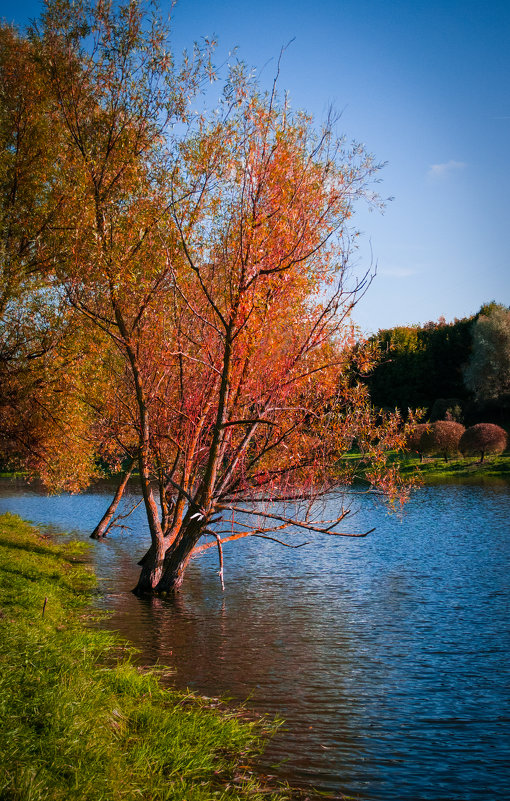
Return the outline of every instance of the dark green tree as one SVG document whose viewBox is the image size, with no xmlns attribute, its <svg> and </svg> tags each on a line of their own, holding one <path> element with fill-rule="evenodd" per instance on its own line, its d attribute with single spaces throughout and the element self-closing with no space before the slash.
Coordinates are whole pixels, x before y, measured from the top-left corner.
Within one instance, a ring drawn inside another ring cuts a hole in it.
<svg viewBox="0 0 510 801">
<path fill-rule="evenodd" d="M 473 395 L 477 403 L 482 406 L 488 403 L 506 405 L 510 404 L 510 308 L 493 303 L 481 308 L 485 311 L 479 315 L 472 328 L 472 351 L 468 362 L 464 370 L 464 379 L 466 387 Z"/>
</svg>

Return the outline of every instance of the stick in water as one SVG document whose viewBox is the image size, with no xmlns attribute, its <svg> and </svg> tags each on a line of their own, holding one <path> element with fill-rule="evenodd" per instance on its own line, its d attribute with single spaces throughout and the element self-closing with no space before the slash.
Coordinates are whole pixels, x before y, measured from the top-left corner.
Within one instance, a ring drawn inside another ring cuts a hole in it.
<svg viewBox="0 0 510 801">
<path fill-rule="evenodd" d="M 223 557 L 221 541 L 219 535 L 213 534 L 215 537 L 217 542 L 219 557 L 219 561 L 220 567 L 219 574 L 221 582 L 222 591 L 225 591 L 224 579 L 223 574 Z"/>
</svg>

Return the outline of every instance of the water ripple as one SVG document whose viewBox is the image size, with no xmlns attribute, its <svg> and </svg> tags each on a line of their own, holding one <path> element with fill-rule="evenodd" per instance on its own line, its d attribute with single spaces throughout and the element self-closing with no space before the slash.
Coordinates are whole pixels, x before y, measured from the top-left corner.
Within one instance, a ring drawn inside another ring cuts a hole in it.
<svg viewBox="0 0 510 801">
<path fill-rule="evenodd" d="M 509 652 L 508 603 L 510 493 L 508 487 L 445 486 L 417 490 L 402 519 L 390 516 L 374 497 L 357 498 L 356 528 L 377 526 L 377 532 L 365 540 L 317 540 L 295 552 L 274 544 L 245 541 L 225 549 L 226 593 L 222 595 L 217 576 L 216 555 L 209 553 L 192 563 L 182 595 L 175 601 L 136 599 L 128 590 L 136 581 L 135 555 L 144 553 L 147 535 L 141 515 L 134 520 L 135 528 L 93 548 L 93 556 L 105 593 L 102 604 L 115 613 L 108 624 L 128 636 L 141 650 L 144 661 L 167 663 L 175 668 L 175 683 L 208 695 L 224 695 L 247 702 L 250 708 L 286 719 L 262 760 L 266 771 L 279 762 L 282 777 L 371 801 L 502 801 L 507 797 L 510 732 L 508 709 Z M 100 516 L 106 502 L 103 493 L 47 498 L 14 488 L 0 490 L 0 510 L 9 509 L 35 521 L 79 529 L 85 537 Z"/>
</svg>

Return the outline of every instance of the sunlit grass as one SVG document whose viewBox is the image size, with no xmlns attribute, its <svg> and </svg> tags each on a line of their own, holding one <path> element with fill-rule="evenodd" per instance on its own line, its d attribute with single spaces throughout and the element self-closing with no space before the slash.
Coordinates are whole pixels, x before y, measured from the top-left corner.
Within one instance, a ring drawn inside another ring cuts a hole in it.
<svg viewBox="0 0 510 801">
<path fill-rule="evenodd" d="M 411 475 L 417 472 L 425 484 L 457 479 L 477 481 L 500 479 L 510 481 L 510 455 L 492 456 L 486 456 L 482 464 L 479 457 L 459 458 L 451 458 L 447 461 L 442 458 L 426 458 L 421 463 L 418 457 L 408 455 L 401 458 L 401 470 L 404 475 Z"/>
<path fill-rule="evenodd" d="M 441 457 L 425 457 L 422 462 L 416 454 L 408 453 L 390 453 L 390 462 L 398 462 L 402 476 L 411 478 L 418 475 L 421 484 L 434 484 L 456 480 L 477 482 L 487 480 L 494 481 L 498 479 L 502 481 L 510 481 L 510 451 L 506 451 L 503 455 L 486 455 L 482 464 L 479 457 L 453 457 L 446 461 Z M 363 462 L 362 455 L 356 451 L 352 451 L 343 458 L 350 464 L 358 463 L 357 474 L 362 480 L 366 467 Z"/>
<path fill-rule="evenodd" d="M 246 761 L 261 745 L 262 723 L 242 720 L 232 711 L 208 708 L 205 701 L 161 687 L 156 673 L 143 671 L 130 662 L 129 651 L 115 636 L 90 626 L 89 600 L 94 578 L 83 562 L 84 545 L 77 543 L 56 546 L 14 515 L 0 516 L 0 706 L 2 722 L 0 729 L 0 798 L 4 801 L 100 801 L 128 799 L 200 801 L 244 799 L 289 799 L 287 791 L 275 792 L 258 782 Z"/>
</svg>

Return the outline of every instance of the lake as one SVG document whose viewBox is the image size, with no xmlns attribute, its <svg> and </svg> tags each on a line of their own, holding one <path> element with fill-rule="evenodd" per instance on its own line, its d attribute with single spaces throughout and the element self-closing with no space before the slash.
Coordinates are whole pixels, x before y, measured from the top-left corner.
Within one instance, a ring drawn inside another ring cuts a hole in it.
<svg viewBox="0 0 510 801">
<path fill-rule="evenodd" d="M 362 531 L 377 526 L 366 539 L 296 536 L 296 541 L 309 540 L 309 544 L 295 551 L 255 539 L 225 545 L 225 593 L 220 592 L 216 548 L 192 562 L 178 600 L 140 600 L 129 593 L 137 578 L 136 561 L 146 550 L 147 534 L 140 508 L 127 522 L 133 530 L 118 530 L 106 542 L 93 544 L 91 557 L 101 582 L 100 606 L 113 612 L 106 625 L 128 637 L 140 649 L 143 662 L 170 664 L 175 670 L 174 683 L 209 696 L 221 695 L 246 702 L 249 709 L 283 718 L 286 723 L 270 744 L 262 760 L 262 770 L 295 782 L 366 801 L 501 801 L 508 797 L 510 754 L 508 584 L 509 569 L 510 489 L 506 484 L 479 486 L 449 485 L 417 489 L 402 516 L 389 515 L 378 497 L 355 494 L 350 500 L 356 512 L 344 530 Z M 78 496 L 44 496 L 18 482 L 1 482 L 0 512 L 11 511 L 27 519 L 73 531 L 86 539 L 108 503 L 105 486 Z"/>
</svg>

